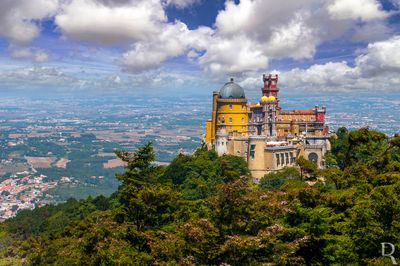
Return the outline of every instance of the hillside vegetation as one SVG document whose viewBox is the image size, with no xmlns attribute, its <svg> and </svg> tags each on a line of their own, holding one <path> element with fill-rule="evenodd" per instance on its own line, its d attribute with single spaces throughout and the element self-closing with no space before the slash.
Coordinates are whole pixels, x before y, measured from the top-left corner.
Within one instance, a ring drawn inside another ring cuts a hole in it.
<svg viewBox="0 0 400 266">
<path fill-rule="evenodd" d="M 148 144 L 134 152 L 117 152 L 118 156 L 127 163 L 126 171 L 116 176 L 122 182 L 117 191 L 108 198 L 101 196 L 78 201 L 73 199 L 56 206 L 47 206 L 30 211 L 22 211 L 14 218 L 3 223 L 0 228 L 0 265 L 389 265 L 391 260 L 381 256 L 381 242 L 391 242 L 400 250 L 400 137 L 389 139 L 382 133 L 365 129 L 349 132 L 342 127 L 331 140 L 333 150 L 325 156 L 329 168 L 318 171 L 313 163 L 302 158 L 299 162 L 301 172 L 294 168 L 287 168 L 280 172 L 267 175 L 257 185 L 252 182 L 246 164 L 241 158 L 233 156 L 218 157 L 215 152 L 201 148 L 192 155 L 178 155 L 168 167 L 156 167 L 151 163 L 155 160 L 152 145 Z"/>
</svg>

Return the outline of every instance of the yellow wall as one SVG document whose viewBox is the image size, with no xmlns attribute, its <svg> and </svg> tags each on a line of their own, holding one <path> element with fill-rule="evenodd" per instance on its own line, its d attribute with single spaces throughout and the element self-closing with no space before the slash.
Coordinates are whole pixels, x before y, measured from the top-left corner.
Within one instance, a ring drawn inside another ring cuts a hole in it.
<svg viewBox="0 0 400 266">
<path fill-rule="evenodd" d="M 309 114 L 278 114 L 276 127 L 277 129 L 277 135 L 281 137 L 285 136 L 289 134 L 295 135 L 299 135 L 301 133 L 299 125 L 295 124 L 297 122 L 303 122 L 310 123 L 314 121 L 315 119 L 315 115 Z M 287 122 L 293 122 L 295 123 L 291 125 L 291 124 Z"/>
<path fill-rule="evenodd" d="M 232 132 L 236 130 L 238 133 L 247 134 L 248 130 L 248 116 L 246 103 L 245 101 L 241 102 L 235 102 L 218 102 L 217 119 L 217 125 L 221 125 L 224 121 L 225 126 L 228 133 Z M 231 122 L 230 120 L 231 117 Z"/>
<path fill-rule="evenodd" d="M 212 120 L 210 119 L 206 121 L 206 132 L 205 139 L 206 143 L 211 143 L 212 137 Z"/>
<path fill-rule="evenodd" d="M 216 133 L 217 117 L 217 101 L 219 94 L 219 92 L 215 91 L 213 92 L 212 107 L 212 114 L 211 131 L 211 142 L 215 141 L 216 137 Z"/>
</svg>

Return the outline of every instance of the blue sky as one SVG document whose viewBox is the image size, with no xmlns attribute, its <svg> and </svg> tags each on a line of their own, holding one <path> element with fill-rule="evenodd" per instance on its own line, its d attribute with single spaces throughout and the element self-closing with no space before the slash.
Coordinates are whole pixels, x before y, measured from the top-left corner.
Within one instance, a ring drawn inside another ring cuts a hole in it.
<svg viewBox="0 0 400 266">
<path fill-rule="evenodd" d="M 211 91 L 233 76 L 247 90 L 258 90 L 261 85 L 261 74 L 270 72 L 279 73 L 281 77 L 281 86 L 290 91 L 395 91 L 400 92 L 400 29 L 399 0 L 279 0 L 235 0 L 75 0 L 4 0 L 0 4 L 0 89 L 5 90 L 47 90 L 150 91 L 156 93 L 167 90 L 181 90 L 189 94 L 202 90 Z"/>
</svg>

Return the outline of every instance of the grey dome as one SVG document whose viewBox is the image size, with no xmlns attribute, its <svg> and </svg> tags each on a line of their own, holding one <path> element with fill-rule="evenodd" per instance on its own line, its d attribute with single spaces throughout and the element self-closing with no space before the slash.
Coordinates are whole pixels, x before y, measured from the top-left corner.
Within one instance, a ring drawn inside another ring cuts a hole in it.
<svg viewBox="0 0 400 266">
<path fill-rule="evenodd" d="M 221 89 L 219 94 L 219 98 L 225 99 L 234 98 L 245 98 L 245 94 L 243 88 L 234 82 L 232 78 L 231 81 L 226 83 Z"/>
</svg>

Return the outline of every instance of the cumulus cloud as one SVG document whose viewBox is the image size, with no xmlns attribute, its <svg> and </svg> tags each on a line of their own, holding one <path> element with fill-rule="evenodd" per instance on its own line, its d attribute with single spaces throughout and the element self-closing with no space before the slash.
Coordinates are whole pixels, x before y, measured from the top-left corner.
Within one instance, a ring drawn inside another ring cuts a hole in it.
<svg viewBox="0 0 400 266">
<path fill-rule="evenodd" d="M 72 0 L 64 5 L 60 14 L 56 16 L 56 23 L 67 37 L 80 40 L 99 42 L 105 44 L 122 43 L 131 44 L 129 49 L 124 53 L 119 61 L 124 70 L 134 73 L 138 73 L 159 67 L 167 59 L 184 54 L 191 49 L 202 50 L 207 46 L 209 37 L 213 30 L 207 27 L 200 27 L 195 30 L 189 30 L 185 24 L 179 21 L 168 22 L 164 8 L 164 4 L 176 5 L 183 8 L 196 1 L 176 1 L 144 0 L 126 1 L 100 0 Z"/>
<path fill-rule="evenodd" d="M 344 19 L 360 19 L 366 21 L 376 19 L 381 19 L 387 17 L 388 13 L 382 10 L 380 3 L 376 0 L 335 0 L 332 4 L 328 5 L 328 9 L 329 13 L 332 18 L 341 20 Z"/>
<path fill-rule="evenodd" d="M 319 5 L 317 0 L 306 0 L 300 1 L 282 0 L 278 6 L 271 0 L 243 0 L 238 3 L 231 1 L 227 1 L 225 5 L 225 9 L 219 12 L 215 22 L 216 31 L 214 35 L 215 42 L 212 41 L 207 48 L 205 55 L 198 60 L 205 70 L 219 74 L 224 73 L 233 74 L 266 68 L 270 59 L 279 58 L 292 58 L 297 59 L 313 57 L 317 46 L 320 42 L 318 35 L 319 31 L 314 29 L 310 20 L 310 10 Z"/>
<path fill-rule="evenodd" d="M 234 74 L 267 67 L 269 60 L 276 58 L 291 58 L 295 59 L 310 58 L 315 54 L 317 46 L 325 40 L 331 39 L 345 33 L 352 24 L 346 21 L 329 20 L 327 7 L 323 2 L 316 0 L 304 0 L 300 1 L 282 0 L 279 6 L 274 4 L 272 0 L 243 0 L 237 4 L 233 1 L 227 1 L 224 10 L 220 11 L 217 17 L 214 29 L 204 27 L 190 31 L 185 24 L 179 21 L 168 22 L 163 5 L 175 5 L 183 7 L 196 2 L 192 0 L 171 1 L 149 0 L 72 0 L 65 3 L 55 20 L 65 36 L 78 40 L 93 41 L 107 44 L 120 43 L 131 43 L 130 48 L 122 56 L 120 63 L 126 71 L 136 73 L 159 67 L 162 63 L 171 58 L 187 54 L 190 61 L 196 60 L 205 71 L 216 74 Z M 358 31 L 358 39 L 366 38 L 362 31 Z"/>
<path fill-rule="evenodd" d="M 346 61 L 340 62 L 329 62 L 325 64 L 319 64 L 313 65 L 307 69 L 294 68 L 290 71 L 283 74 L 286 78 L 285 79 L 285 85 L 289 87 L 296 87 L 300 85 L 315 86 L 319 88 L 322 86 L 330 87 L 335 86 L 341 86 L 349 84 L 350 80 L 358 77 L 357 69 L 349 67 Z"/>
<path fill-rule="evenodd" d="M 150 41 L 144 41 L 135 43 L 132 49 L 124 53 L 121 62 L 125 70 L 136 73 L 159 67 L 166 59 L 183 54 L 188 53 L 190 48 L 196 50 L 203 50 L 208 44 L 213 32 L 210 28 L 205 27 L 201 27 L 196 30 L 189 30 L 184 23 L 178 21 L 173 24 L 168 24 L 164 25 L 160 28 L 160 32 L 155 38 Z"/>
<path fill-rule="evenodd" d="M 291 57 L 295 59 L 310 58 L 314 55 L 316 50 L 316 46 L 319 42 L 319 38 L 315 33 L 313 29 L 305 24 L 304 19 L 305 15 L 297 14 L 294 19 L 290 21 L 288 25 L 281 26 L 272 32 L 271 37 L 266 45 L 267 47 L 266 49 L 267 53 L 274 57 Z M 298 45 L 301 43 L 301 46 Z"/>
<path fill-rule="evenodd" d="M 215 37 L 212 41 L 205 54 L 201 57 L 199 59 L 200 64 L 204 67 L 206 71 L 216 74 L 221 74 L 228 73 L 233 74 L 267 67 L 268 59 L 262 52 L 262 46 L 243 36 L 238 35 L 231 39 L 227 39 Z"/>
<path fill-rule="evenodd" d="M 40 34 L 40 26 L 37 22 L 46 18 L 49 18 L 56 13 L 58 6 L 58 0 L 37 0 L 33 1 L 17 0 L 2 0 L 0 3 L 0 35 L 9 39 L 13 42 L 24 43 L 30 42 Z"/>
<path fill-rule="evenodd" d="M 135 41 L 146 40 L 159 33 L 159 26 L 168 19 L 161 4 L 158 0 L 118 1 L 78 0 L 73 0 L 62 5 L 62 10 L 55 18 L 55 22 L 66 36 L 75 39 L 87 41 L 91 41 L 109 44 L 127 41 Z"/>
<path fill-rule="evenodd" d="M 104 47 L 108 45 L 117 45 L 124 50 L 117 62 L 126 72 L 139 73 L 159 68 L 166 61 L 177 56 L 186 56 L 190 62 L 197 62 L 202 69 L 209 73 L 220 75 L 242 75 L 246 72 L 259 71 L 268 67 L 268 63 L 276 59 L 288 58 L 296 60 L 313 58 L 319 45 L 343 37 L 351 37 L 354 42 L 374 42 L 364 54 L 370 57 L 357 57 L 359 64 L 356 69 L 349 67 L 352 72 L 356 70 L 365 73 L 377 73 L 384 70 L 376 67 L 362 68 L 361 60 L 377 63 L 378 54 L 374 57 L 374 46 L 394 32 L 386 20 L 390 13 L 383 10 L 378 0 L 331 0 L 327 1 L 313 0 L 280 0 L 278 6 L 274 0 L 243 0 L 239 1 L 227 0 L 224 9 L 219 11 L 213 27 L 200 27 L 196 29 L 190 29 L 182 21 L 169 21 L 165 9 L 172 5 L 178 8 L 185 8 L 201 0 L 39 0 L 35 1 L 13 0 L 4 0 L 0 5 L 0 35 L 8 38 L 14 42 L 29 42 L 40 33 L 40 21 L 47 18 L 54 17 L 55 24 L 66 39 L 98 43 Z M 46 52 L 38 48 L 20 48 L 11 50 L 11 55 L 15 58 L 28 58 L 38 61 L 45 61 L 49 58 Z M 335 67 L 345 70 L 345 65 L 341 61 L 338 65 L 325 65 L 326 71 L 334 71 Z M 315 66 L 311 71 L 322 71 L 320 67 Z M 399 0 L 392 0 L 395 5 Z"/>
<path fill-rule="evenodd" d="M 256 69 L 265 68 L 266 63 L 272 59 L 291 58 L 296 60 L 313 57 L 319 45 L 326 41 L 330 41 L 348 35 L 353 35 L 352 40 L 366 42 L 382 40 L 391 34 L 391 29 L 386 25 L 384 20 L 388 15 L 375 0 L 362 0 L 364 4 L 354 8 L 355 2 L 359 3 L 358 0 L 334 0 L 330 1 L 308 0 L 295 1 L 289 0 L 281 0 L 277 6 L 273 0 L 242 0 L 238 3 L 230 0 L 226 2 L 225 9 L 219 12 L 215 22 L 216 31 L 215 36 L 224 43 L 234 42 L 239 34 L 244 44 L 251 43 L 253 47 L 249 49 L 260 56 L 259 60 L 250 57 L 251 63 L 257 60 L 258 64 L 252 64 Z M 224 68 L 229 73 L 233 71 L 248 71 L 246 62 L 231 59 L 228 63 L 236 62 L 237 66 L 233 67 L 222 66 L 221 60 L 235 53 L 231 48 L 239 49 L 233 45 L 224 49 L 217 49 L 211 43 L 205 55 L 206 56 L 213 50 L 212 57 L 205 59 L 200 57 L 199 61 L 206 70 L 214 69 L 220 72 Z M 360 18 L 365 23 L 359 23 Z"/>
<path fill-rule="evenodd" d="M 365 53 L 358 56 L 355 61 L 358 69 L 359 67 L 362 76 L 376 76 L 383 73 L 391 73 L 400 74 L 400 36 L 394 36 L 388 40 L 369 44 L 367 48 Z"/>
<path fill-rule="evenodd" d="M 305 69 L 296 68 L 282 73 L 284 85 L 291 88 L 301 88 L 327 90 L 360 89 L 396 89 L 400 83 L 400 79 L 398 77 L 400 73 L 400 56 L 397 51 L 400 49 L 400 36 L 395 36 L 387 40 L 369 44 L 367 49 L 355 58 L 355 66 L 350 66 L 346 61 L 338 62 L 330 62 L 323 64 L 317 64 Z"/>
</svg>

